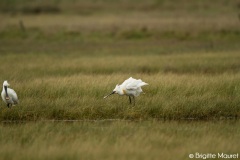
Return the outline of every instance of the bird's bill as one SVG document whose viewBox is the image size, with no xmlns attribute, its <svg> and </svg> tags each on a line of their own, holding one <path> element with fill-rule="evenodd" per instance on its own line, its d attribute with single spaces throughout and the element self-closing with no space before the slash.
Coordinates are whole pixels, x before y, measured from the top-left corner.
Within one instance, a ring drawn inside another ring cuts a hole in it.
<svg viewBox="0 0 240 160">
<path fill-rule="evenodd" d="M 113 92 L 105 96 L 104 99 L 111 95 L 115 93 L 115 91 L 113 91 Z"/>
<path fill-rule="evenodd" d="M 4 86 L 5 92 L 6 92 L 6 96 L 5 99 L 8 100 L 9 100 L 9 97 L 7 91 L 7 86 Z"/>
</svg>

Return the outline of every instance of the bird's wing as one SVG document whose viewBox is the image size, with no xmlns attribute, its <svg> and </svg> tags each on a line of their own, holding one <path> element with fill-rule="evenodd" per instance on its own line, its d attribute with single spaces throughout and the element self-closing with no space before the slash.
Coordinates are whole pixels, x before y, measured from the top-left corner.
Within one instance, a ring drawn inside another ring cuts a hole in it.
<svg viewBox="0 0 240 160">
<path fill-rule="evenodd" d="M 9 96 L 11 96 L 14 103 L 18 104 L 19 103 L 17 94 L 16 93 L 13 89 L 8 88 L 8 92 Z"/>
<path fill-rule="evenodd" d="M 146 83 L 141 80 L 141 82 L 137 85 L 140 87 L 146 85 L 148 85 L 148 83 Z"/>
<path fill-rule="evenodd" d="M 126 89 L 131 90 L 135 90 L 139 88 L 141 88 L 141 86 L 148 85 L 148 84 L 144 82 L 140 79 L 136 80 L 137 79 L 133 79 L 131 82 L 126 85 Z"/>
<path fill-rule="evenodd" d="M 126 89 L 131 90 L 136 90 L 139 86 L 137 85 L 141 82 L 139 80 L 133 79 L 126 85 Z"/>
<path fill-rule="evenodd" d="M 134 80 L 136 80 L 134 78 L 130 77 L 130 78 L 124 81 L 121 85 L 124 86 L 128 85 L 130 83 Z"/>
<path fill-rule="evenodd" d="M 135 86 L 129 86 L 125 88 L 128 90 L 135 90 L 139 87 Z"/>
<path fill-rule="evenodd" d="M 2 100 L 6 103 L 7 103 L 4 95 L 5 92 L 3 90 L 1 94 Z"/>
</svg>

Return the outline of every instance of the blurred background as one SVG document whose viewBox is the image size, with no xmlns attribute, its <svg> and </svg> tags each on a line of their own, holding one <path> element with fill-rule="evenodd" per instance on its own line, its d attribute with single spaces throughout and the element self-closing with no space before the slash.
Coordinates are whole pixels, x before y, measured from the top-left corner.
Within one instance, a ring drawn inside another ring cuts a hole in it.
<svg viewBox="0 0 240 160">
<path fill-rule="evenodd" d="M 0 53 L 74 53 L 90 55 L 105 54 L 128 54 L 167 54 L 179 52 L 194 52 L 205 51 L 228 50 L 238 50 L 240 37 L 240 2 L 233 0 L 222 0 L 214 1 L 198 0 L 194 1 L 188 0 L 150 0 L 146 1 L 142 0 L 91 0 L 87 1 L 81 0 L 20 0 L 1 0 L 0 5 Z"/>
</svg>

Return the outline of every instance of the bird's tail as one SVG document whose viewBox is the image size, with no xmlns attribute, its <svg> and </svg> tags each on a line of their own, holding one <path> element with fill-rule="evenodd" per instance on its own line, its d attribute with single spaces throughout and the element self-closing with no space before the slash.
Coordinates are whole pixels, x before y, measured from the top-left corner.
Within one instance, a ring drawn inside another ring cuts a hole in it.
<svg viewBox="0 0 240 160">
<path fill-rule="evenodd" d="M 148 83 L 142 82 L 138 84 L 139 87 L 147 85 L 150 85 Z"/>
</svg>

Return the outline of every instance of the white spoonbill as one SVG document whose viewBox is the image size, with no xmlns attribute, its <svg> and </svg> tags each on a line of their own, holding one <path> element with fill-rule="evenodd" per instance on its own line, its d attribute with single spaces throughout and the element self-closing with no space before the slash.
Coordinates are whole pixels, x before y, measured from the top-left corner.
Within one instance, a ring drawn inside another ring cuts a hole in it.
<svg viewBox="0 0 240 160">
<path fill-rule="evenodd" d="M 148 84 L 144 82 L 140 79 L 138 79 L 138 80 L 131 77 L 130 78 L 126 80 L 120 85 L 117 84 L 115 88 L 112 92 L 113 93 L 111 93 L 104 97 L 105 98 L 106 98 L 111 95 L 117 93 L 115 94 L 124 95 L 130 96 L 129 97 L 130 105 L 132 101 L 131 98 L 132 97 L 134 101 L 134 106 L 135 104 L 135 97 L 139 96 L 141 92 L 143 92 L 141 88 L 142 86 L 147 85 L 148 85 Z"/>
<path fill-rule="evenodd" d="M 11 106 L 19 103 L 17 94 L 16 93 L 13 89 L 9 88 L 8 87 L 10 86 L 8 82 L 6 81 L 4 81 L 3 84 L 3 89 L 1 95 L 1 96 L 3 100 L 7 105 L 9 107 Z"/>
</svg>

